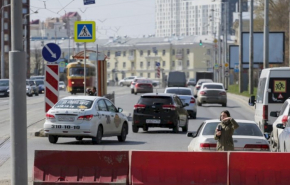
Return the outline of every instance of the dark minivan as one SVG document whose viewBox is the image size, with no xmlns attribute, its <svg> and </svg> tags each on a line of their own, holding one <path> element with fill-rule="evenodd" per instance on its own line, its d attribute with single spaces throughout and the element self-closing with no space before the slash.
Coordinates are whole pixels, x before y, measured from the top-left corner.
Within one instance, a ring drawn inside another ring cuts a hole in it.
<svg viewBox="0 0 290 185">
<path fill-rule="evenodd" d="M 174 133 L 178 133 L 180 126 L 183 132 L 187 132 L 188 128 L 188 112 L 183 108 L 189 104 L 183 104 L 179 97 L 175 94 L 155 93 L 148 93 L 141 96 L 137 103 L 134 107 L 132 127 L 133 132 L 136 133 L 138 132 L 139 128 L 143 128 L 144 131 L 148 131 L 149 127 L 153 127 L 172 128 Z"/>
<path fill-rule="evenodd" d="M 171 71 L 173 72 L 169 72 L 167 82 L 167 86 L 170 87 L 187 87 L 187 83 L 186 76 L 184 72 L 176 71 Z"/>
</svg>

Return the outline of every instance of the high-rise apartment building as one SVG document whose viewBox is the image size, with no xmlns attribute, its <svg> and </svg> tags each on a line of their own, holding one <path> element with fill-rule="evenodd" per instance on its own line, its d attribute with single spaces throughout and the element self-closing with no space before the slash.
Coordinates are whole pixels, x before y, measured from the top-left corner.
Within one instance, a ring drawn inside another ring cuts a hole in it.
<svg viewBox="0 0 290 185">
<path fill-rule="evenodd" d="M 5 63 L 4 68 L 5 70 L 4 77 L 7 78 L 9 77 L 9 62 L 8 53 L 11 49 L 11 15 L 10 0 L 0 0 L 0 5 L 1 7 L 5 6 L 3 9 L 3 15 L 1 15 L 4 19 L 3 26 L 4 36 L 3 34 L 4 46 L 4 59 Z M 24 49 L 24 51 L 26 47 L 27 54 L 27 58 L 29 58 L 30 52 L 30 35 L 29 24 L 30 16 L 29 18 L 30 8 L 30 0 L 22 0 L 23 6 L 22 10 L 23 18 L 23 28 L 22 33 L 24 40 L 23 45 Z M 24 60 L 20 62 L 27 62 L 27 78 L 31 77 L 30 76 L 30 60 Z M 26 24 L 27 31 L 26 34 L 24 29 Z M 0 44 L 2 41 L 0 36 L 0 38 Z M 1 24 L 0 25 L 0 29 L 2 29 Z M 2 65 L 1 68 L 3 67 Z"/>
<path fill-rule="evenodd" d="M 232 26 L 233 24 L 233 12 L 238 11 L 238 4 L 239 0 L 156 0 L 155 33 L 156 37 L 163 37 L 175 35 L 176 36 L 204 35 L 209 35 L 218 33 L 219 25 L 224 23 L 226 20 L 228 33 L 233 34 Z M 248 6 L 246 0 L 243 4 L 243 11 L 247 11 Z M 227 16 L 225 20 L 225 12 Z M 223 30 L 223 25 L 220 29 Z"/>
</svg>

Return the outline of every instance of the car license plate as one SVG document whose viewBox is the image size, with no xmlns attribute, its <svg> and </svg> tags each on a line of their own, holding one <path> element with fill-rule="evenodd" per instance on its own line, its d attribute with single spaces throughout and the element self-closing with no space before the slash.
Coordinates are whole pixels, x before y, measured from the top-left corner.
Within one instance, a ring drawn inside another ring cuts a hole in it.
<svg viewBox="0 0 290 185">
<path fill-rule="evenodd" d="M 80 126 L 76 126 L 66 125 L 52 125 L 51 128 L 56 129 L 80 129 Z"/>
<path fill-rule="evenodd" d="M 68 116 L 58 116 L 58 121 L 68 121 L 73 122 L 74 121 L 74 117 Z"/>
<path fill-rule="evenodd" d="M 153 123 L 160 124 L 161 122 L 161 120 L 155 119 L 146 119 L 146 123 Z"/>
<path fill-rule="evenodd" d="M 0 95 L 4 95 L 4 93 L 0 93 Z"/>
</svg>

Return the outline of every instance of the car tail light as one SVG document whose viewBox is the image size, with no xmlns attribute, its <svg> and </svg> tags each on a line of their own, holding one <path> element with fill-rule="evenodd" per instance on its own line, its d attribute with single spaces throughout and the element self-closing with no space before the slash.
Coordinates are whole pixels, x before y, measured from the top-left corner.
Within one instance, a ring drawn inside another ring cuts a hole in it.
<svg viewBox="0 0 290 185">
<path fill-rule="evenodd" d="M 51 114 L 46 113 L 46 119 L 55 119 L 55 116 Z"/>
<path fill-rule="evenodd" d="M 226 92 L 220 92 L 219 94 L 222 96 L 226 96 L 227 95 Z"/>
<path fill-rule="evenodd" d="M 244 148 L 244 151 L 269 151 L 269 145 L 265 144 L 246 144 Z"/>
<path fill-rule="evenodd" d="M 201 91 L 200 94 L 201 95 L 206 95 L 206 92 L 205 91 Z"/>
<path fill-rule="evenodd" d="M 136 104 L 135 106 L 134 104 L 134 109 L 143 109 L 147 106 L 146 105 L 140 104 Z"/>
<path fill-rule="evenodd" d="M 263 105 L 263 112 L 262 119 L 267 120 L 268 120 L 268 105 Z"/>
<path fill-rule="evenodd" d="M 92 119 L 93 117 L 93 115 L 83 115 L 85 116 L 80 116 L 79 115 L 78 120 L 87 120 L 88 121 Z"/>
<path fill-rule="evenodd" d="M 173 105 L 163 105 L 162 108 L 165 109 L 171 110 L 175 110 L 177 108 Z"/>
<path fill-rule="evenodd" d="M 139 87 L 139 84 L 137 83 L 135 83 L 135 87 Z"/>
<path fill-rule="evenodd" d="M 200 146 L 201 150 L 216 150 L 216 143 L 200 143 Z"/>
<path fill-rule="evenodd" d="M 190 103 L 195 103 L 195 101 L 194 97 L 191 97 Z"/>
<path fill-rule="evenodd" d="M 288 122 L 288 115 L 284 115 L 282 118 L 282 123 L 284 123 L 284 124 Z"/>
</svg>

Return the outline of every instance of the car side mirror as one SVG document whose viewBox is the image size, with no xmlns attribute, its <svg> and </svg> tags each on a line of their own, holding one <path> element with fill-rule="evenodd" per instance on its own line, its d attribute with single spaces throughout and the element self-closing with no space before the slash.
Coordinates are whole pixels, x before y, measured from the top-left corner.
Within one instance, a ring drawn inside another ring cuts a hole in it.
<svg viewBox="0 0 290 185">
<path fill-rule="evenodd" d="M 254 106 L 256 102 L 255 97 L 256 96 L 252 96 L 250 97 L 248 102 L 249 106 Z"/>
<path fill-rule="evenodd" d="M 123 109 L 122 108 L 118 108 L 118 112 L 121 112 L 119 113 L 123 112 Z"/>
<path fill-rule="evenodd" d="M 270 139 L 270 135 L 266 133 L 265 132 L 264 136 L 267 140 Z"/>
<path fill-rule="evenodd" d="M 270 116 L 273 117 L 279 117 L 280 112 L 278 111 L 272 111 L 271 113 L 270 111 Z"/>
<path fill-rule="evenodd" d="M 283 124 L 279 123 L 281 124 L 277 124 L 276 127 L 276 128 L 283 129 L 285 128 Z"/>
<path fill-rule="evenodd" d="M 195 98 L 197 98 L 197 95 L 194 95 Z"/>
<path fill-rule="evenodd" d="M 197 134 L 195 131 L 193 132 L 189 132 L 187 133 L 187 137 L 190 137 L 195 138 Z"/>
</svg>

